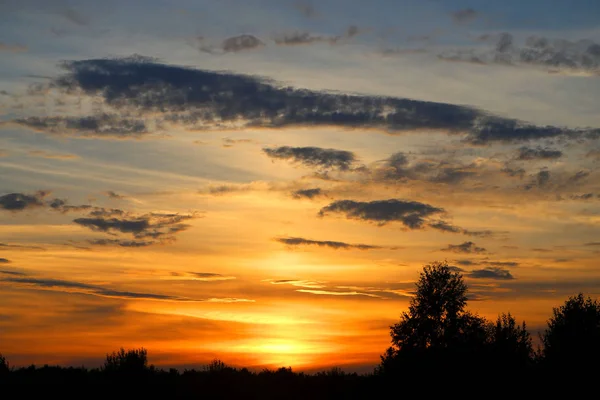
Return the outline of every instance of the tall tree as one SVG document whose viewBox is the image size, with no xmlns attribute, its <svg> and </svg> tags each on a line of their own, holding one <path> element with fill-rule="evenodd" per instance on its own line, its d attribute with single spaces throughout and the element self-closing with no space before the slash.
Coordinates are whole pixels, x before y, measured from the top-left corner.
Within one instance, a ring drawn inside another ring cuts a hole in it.
<svg viewBox="0 0 600 400">
<path fill-rule="evenodd" d="M 467 297 L 467 287 L 461 274 L 452 269 L 446 262 L 436 262 L 424 267 L 416 284 L 416 295 L 411 299 L 408 311 L 402 313 L 399 322 L 391 327 L 392 345 L 382 357 L 381 371 L 399 368 L 404 364 L 413 369 L 420 366 L 433 366 L 444 367 L 450 359 L 467 362 L 485 346 L 487 335 L 485 320 L 466 311 Z"/>
</svg>

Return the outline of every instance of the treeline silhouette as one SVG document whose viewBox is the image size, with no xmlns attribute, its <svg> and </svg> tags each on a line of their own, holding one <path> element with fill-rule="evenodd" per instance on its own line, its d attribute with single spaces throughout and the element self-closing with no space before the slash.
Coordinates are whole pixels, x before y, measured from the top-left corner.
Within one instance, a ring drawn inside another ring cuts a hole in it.
<svg viewBox="0 0 600 400">
<path fill-rule="evenodd" d="M 149 398 L 330 399 L 371 398 L 412 393 L 427 397 L 434 394 L 476 394 L 478 390 L 492 390 L 493 398 L 508 390 L 531 390 L 539 394 L 545 392 L 556 396 L 558 388 L 569 389 L 570 393 L 590 387 L 597 391 L 595 384 L 600 368 L 600 303 L 580 293 L 567 299 L 563 305 L 554 309 L 545 331 L 540 334 L 540 345 L 535 350 L 525 322 L 520 323 L 509 313 L 500 314 L 496 321 L 490 321 L 467 310 L 468 289 L 461 274 L 443 261 L 424 266 L 416 285 L 416 291 L 407 311 L 401 314 L 399 322 L 390 327 L 391 345 L 382 355 L 380 364 L 369 374 L 346 373 L 338 367 L 314 374 L 295 372 L 291 368 L 265 369 L 259 372 L 229 366 L 218 359 L 197 370 L 160 369 L 148 364 L 147 350 L 143 348 L 117 351 L 106 355 L 103 367 L 93 369 L 54 366 L 11 368 L 8 361 L 0 354 L 0 388 L 18 387 L 18 395 L 35 394 L 87 397 L 99 396 Z"/>
</svg>

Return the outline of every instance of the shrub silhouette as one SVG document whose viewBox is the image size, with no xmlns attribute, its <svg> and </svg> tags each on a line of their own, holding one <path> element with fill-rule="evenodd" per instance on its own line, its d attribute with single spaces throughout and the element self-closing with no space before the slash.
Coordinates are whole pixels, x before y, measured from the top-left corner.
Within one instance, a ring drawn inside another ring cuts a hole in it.
<svg viewBox="0 0 600 400">
<path fill-rule="evenodd" d="M 147 350 L 143 348 L 127 350 L 127 351 L 123 347 L 120 350 L 106 355 L 106 359 L 104 365 L 104 371 L 109 374 L 130 375 L 136 375 L 138 376 L 149 370 L 147 356 Z"/>
<path fill-rule="evenodd" d="M 600 356 L 600 303 L 580 293 L 571 297 L 562 306 L 553 309 L 553 316 L 549 319 L 547 328 L 542 336 L 543 346 L 542 356 L 544 364 L 556 369 L 570 369 L 584 365 L 595 365 Z"/>
</svg>

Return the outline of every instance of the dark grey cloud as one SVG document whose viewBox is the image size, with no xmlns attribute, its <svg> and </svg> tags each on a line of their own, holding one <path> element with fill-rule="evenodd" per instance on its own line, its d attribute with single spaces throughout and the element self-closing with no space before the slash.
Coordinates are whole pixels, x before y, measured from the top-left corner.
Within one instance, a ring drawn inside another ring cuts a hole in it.
<svg viewBox="0 0 600 400">
<path fill-rule="evenodd" d="M 485 261 L 482 263 L 495 267 L 516 267 L 520 265 L 520 263 L 512 261 Z"/>
<path fill-rule="evenodd" d="M 350 25 L 342 35 L 331 36 L 313 35 L 307 32 L 292 32 L 277 36 L 273 39 L 277 45 L 285 45 L 289 46 L 300 45 L 305 45 L 319 43 L 337 44 L 345 39 L 349 39 L 354 37 L 361 33 L 361 30 L 356 25 Z"/>
<path fill-rule="evenodd" d="M 338 40 L 334 37 L 316 36 L 306 32 L 294 32 L 281 35 L 274 38 L 275 43 L 278 45 L 285 45 L 289 46 L 300 45 L 305 45 L 325 42 L 334 43 Z"/>
<path fill-rule="evenodd" d="M 475 254 L 479 254 L 484 253 L 488 250 L 482 247 L 477 247 L 475 243 L 468 241 L 470 242 L 465 242 L 461 244 L 455 245 L 450 244 L 447 248 L 441 250 L 456 253 Z"/>
<path fill-rule="evenodd" d="M 551 149 L 539 147 L 535 148 L 525 147 L 525 146 L 518 149 L 517 160 L 550 160 L 557 159 L 563 156 L 563 151 Z"/>
<path fill-rule="evenodd" d="M 521 179 L 525 176 L 526 172 L 526 170 L 522 168 L 518 167 L 514 167 L 507 165 L 500 171 L 511 177 L 518 177 Z"/>
<path fill-rule="evenodd" d="M 583 244 L 586 246 L 600 246 L 600 242 L 589 242 L 587 243 Z"/>
<path fill-rule="evenodd" d="M 309 167 L 328 169 L 336 169 L 344 171 L 349 170 L 356 161 L 356 157 L 352 152 L 333 149 L 327 149 L 316 147 L 295 147 L 284 146 L 280 147 L 263 149 L 264 153 L 271 158 L 278 159 L 288 160 L 292 162 L 302 164 Z"/>
<path fill-rule="evenodd" d="M 101 246 L 110 246 L 131 247 L 133 248 L 146 247 L 160 242 L 152 241 L 129 240 L 117 239 L 96 239 L 87 241 L 92 245 Z"/>
<path fill-rule="evenodd" d="M 286 245 L 291 246 L 314 245 L 314 246 L 325 247 L 336 249 L 343 249 L 348 250 L 352 249 L 365 250 L 381 249 L 384 247 L 371 245 L 361 244 L 351 244 L 343 242 L 333 241 L 326 241 L 314 240 L 297 237 L 283 237 L 281 238 L 276 238 L 275 240 Z"/>
<path fill-rule="evenodd" d="M 56 198 L 48 202 L 48 206 L 52 209 L 60 212 L 65 213 L 72 211 L 77 212 L 86 211 L 95 207 L 88 205 L 69 205 L 67 200 Z"/>
<path fill-rule="evenodd" d="M 231 37 L 224 40 L 221 45 L 221 49 L 226 53 L 233 52 L 237 52 L 259 48 L 265 45 L 261 40 L 254 36 L 249 34 L 244 34 L 237 36 Z"/>
<path fill-rule="evenodd" d="M 38 131 L 46 132 L 59 135 L 63 134 L 85 136 L 114 137 L 131 137 L 140 136 L 150 133 L 145 123 L 142 119 L 123 118 L 116 115 L 106 114 L 97 114 L 99 115 L 77 117 L 75 116 L 51 116 L 38 117 L 34 116 L 30 117 L 15 119 L 13 122 L 32 129 Z"/>
<path fill-rule="evenodd" d="M 115 217 L 90 217 L 92 216 L 74 219 L 75 223 L 95 231 L 110 233 L 119 233 L 130 234 L 137 239 L 151 238 L 156 239 L 161 238 L 165 239 L 172 238 L 173 235 L 188 228 L 190 226 L 184 222 L 195 218 L 195 215 L 149 213 L 137 216 L 133 215 L 128 215 L 119 218 Z M 135 247 L 135 244 L 140 242 L 130 242 L 130 247 Z"/>
<path fill-rule="evenodd" d="M 443 232 L 454 233 L 460 233 L 468 236 L 479 237 L 488 237 L 493 236 L 496 232 L 489 230 L 478 231 L 474 231 L 459 227 L 451 224 L 445 221 L 440 220 L 428 223 L 428 226 L 433 229 L 439 230 Z"/>
<path fill-rule="evenodd" d="M 3 264 L 10 263 L 10 260 L 9 260 L 5 258 L 0 258 L 0 264 Z"/>
<path fill-rule="evenodd" d="M 136 299 L 155 300 L 170 301 L 185 302 L 194 300 L 182 297 L 148 293 L 143 293 L 115 290 L 94 285 L 78 282 L 54 279 L 22 278 L 6 278 L 0 280 L 2 282 L 7 282 L 29 286 L 36 288 L 61 290 L 66 291 L 93 295 L 103 297 L 109 297 L 125 299 Z"/>
<path fill-rule="evenodd" d="M 510 271 L 507 270 L 500 267 L 485 267 L 485 268 L 472 271 L 466 275 L 476 279 L 483 279 L 506 280 L 510 280 L 514 279 L 514 278 Z"/>
<path fill-rule="evenodd" d="M 292 193 L 292 197 L 300 199 L 301 198 L 306 198 L 311 199 L 322 196 L 326 196 L 325 195 L 324 191 L 320 188 L 313 188 L 309 189 L 305 189 L 297 190 Z"/>
<path fill-rule="evenodd" d="M 126 196 L 119 194 L 113 191 L 108 191 L 105 193 L 109 198 L 114 199 L 125 199 L 126 197 Z"/>
<path fill-rule="evenodd" d="M 363 202 L 348 200 L 342 200 L 334 202 L 325 207 L 320 210 L 319 215 L 324 216 L 333 213 L 339 213 L 344 214 L 347 218 L 375 222 L 381 225 L 391 222 L 400 222 L 409 229 L 417 229 L 422 228 L 428 218 L 438 214 L 444 213 L 443 209 L 426 204 L 414 201 L 407 201 L 395 199 Z"/>
<path fill-rule="evenodd" d="M 466 259 L 462 259 L 460 260 L 455 260 L 456 263 L 463 266 L 469 266 L 476 265 L 477 263 L 471 260 Z"/>
<path fill-rule="evenodd" d="M 593 193 L 586 193 L 577 195 L 572 195 L 571 194 L 570 199 L 575 200 L 590 200 L 596 197 L 598 197 Z"/>
<path fill-rule="evenodd" d="M 497 35 L 485 35 L 480 37 L 480 41 L 489 41 L 495 39 L 494 48 L 483 51 L 476 49 L 461 49 L 440 54 L 439 58 L 446 61 L 456 61 L 480 64 L 489 64 L 521 66 L 531 66 L 544 69 L 550 72 L 573 72 L 596 76 L 600 75 L 600 45 L 588 39 L 573 41 L 535 36 L 528 37 L 523 44 L 518 44 L 510 33 L 502 33 Z"/>
<path fill-rule="evenodd" d="M 479 15 L 479 13 L 475 10 L 471 8 L 468 8 L 464 9 L 458 10 L 452 13 L 452 17 L 455 23 L 462 24 L 473 22 Z"/>
<path fill-rule="evenodd" d="M 0 196 L 0 209 L 11 211 L 21 211 L 34 208 L 40 207 L 44 205 L 44 199 L 48 194 L 49 192 L 39 191 L 33 194 L 15 193 L 11 193 Z"/>
<path fill-rule="evenodd" d="M 600 137 L 600 130 L 588 128 L 575 129 L 552 126 L 537 126 L 518 120 L 493 116 L 479 109 L 463 106 L 398 98 L 331 93 L 291 88 L 257 77 L 202 70 L 163 64 L 147 57 L 134 56 L 126 58 L 68 61 L 60 64 L 67 72 L 50 83 L 51 87 L 59 90 L 103 98 L 105 104 L 121 112 L 122 116 L 59 117 L 38 117 L 22 118 L 15 121 L 36 129 L 59 132 L 70 126 L 66 133 L 118 137 L 138 136 L 149 131 L 146 124 L 153 120 L 157 124 L 177 124 L 190 129 L 224 129 L 232 124 L 236 126 L 276 128 L 295 126 L 335 126 L 349 128 L 377 129 L 393 133 L 419 130 L 440 131 L 463 136 L 470 144 L 481 145 L 497 142 L 509 143 L 551 138 L 590 139 Z M 129 118 L 134 112 L 147 118 Z"/>
<path fill-rule="evenodd" d="M 529 190 L 536 187 L 540 188 L 545 186 L 549 183 L 551 178 L 551 174 L 550 171 L 546 170 L 542 170 L 535 174 L 532 181 L 528 184 L 524 186 L 525 190 Z"/>
<path fill-rule="evenodd" d="M 411 161 L 407 155 L 401 151 L 392 155 L 373 171 L 376 177 L 380 179 L 397 181 L 418 180 L 451 185 L 458 184 L 469 178 L 477 175 L 476 167 L 473 165 L 465 165 L 460 163 L 443 160 L 437 161 L 427 159 Z"/>
</svg>

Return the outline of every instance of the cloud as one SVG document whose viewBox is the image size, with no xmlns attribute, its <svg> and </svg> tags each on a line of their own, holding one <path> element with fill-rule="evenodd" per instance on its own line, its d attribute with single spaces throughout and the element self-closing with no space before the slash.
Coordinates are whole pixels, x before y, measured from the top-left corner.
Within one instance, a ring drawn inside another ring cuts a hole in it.
<svg viewBox="0 0 600 400">
<path fill-rule="evenodd" d="M 6 278 L 0 280 L 0 282 L 8 282 L 41 289 L 64 291 L 71 293 L 87 294 L 96 296 L 105 297 L 126 299 L 155 300 L 181 302 L 196 301 L 191 299 L 182 297 L 157 294 L 132 292 L 115 290 L 94 285 L 78 282 L 54 279 L 20 278 Z"/>
<path fill-rule="evenodd" d="M 60 135 L 64 134 L 68 135 L 110 137 L 137 137 L 149 133 L 148 129 L 142 119 L 138 119 L 122 118 L 116 115 L 104 114 L 97 114 L 99 115 L 78 117 L 74 116 L 32 117 L 21 118 L 13 120 L 14 123 L 24 126 L 37 131 L 50 133 Z"/>
<path fill-rule="evenodd" d="M 119 194 L 113 191 L 108 191 L 104 193 L 110 198 L 113 199 L 119 199 L 117 200 L 125 199 L 126 197 L 126 196 Z"/>
<path fill-rule="evenodd" d="M 317 295 L 338 296 L 361 296 L 384 299 L 384 297 L 372 293 L 368 293 L 353 291 L 332 291 L 328 290 L 308 289 L 298 289 L 297 292 L 306 293 Z"/>
<path fill-rule="evenodd" d="M 393 134 L 412 131 L 438 131 L 463 136 L 466 142 L 476 145 L 483 145 L 495 142 L 510 143 L 552 138 L 579 139 L 592 139 L 600 137 L 600 130 L 589 128 L 574 129 L 554 126 L 537 126 L 518 120 L 494 116 L 472 107 L 398 98 L 331 93 L 291 88 L 257 77 L 160 64 L 156 60 L 140 56 L 126 58 L 67 61 L 61 64 L 67 73 L 52 81 L 51 88 L 70 93 L 76 92 L 104 100 L 104 105 L 118 111 L 117 115 L 108 114 L 86 117 L 37 117 L 21 118 L 14 121 L 35 129 L 46 131 L 109 137 L 138 137 L 150 131 L 146 124 L 153 122 L 158 126 L 176 124 L 188 129 L 220 129 L 252 127 L 277 128 L 296 126 L 335 126 L 347 128 L 378 129 Z M 132 119 L 129 115 L 134 112 L 146 117 Z"/>
<path fill-rule="evenodd" d="M 285 244 L 289 246 L 313 245 L 321 247 L 326 247 L 334 249 L 343 249 L 348 250 L 352 249 L 365 250 L 381 249 L 384 247 L 371 245 L 361 244 L 351 244 L 343 242 L 331 241 L 324 241 L 314 240 L 297 237 L 283 237 L 281 238 L 276 238 L 275 241 Z"/>
<path fill-rule="evenodd" d="M 43 198 L 48 195 L 49 192 L 39 191 L 33 194 L 15 193 L 11 193 L 4 195 L 0 196 L 0 209 L 12 211 L 20 211 L 40 207 L 44 205 Z"/>
<path fill-rule="evenodd" d="M 334 202 L 323 208 L 319 211 L 319 216 L 323 217 L 331 213 L 338 213 L 345 214 L 347 218 L 375 222 L 382 225 L 392 222 L 400 222 L 409 229 L 420 229 L 425 223 L 427 218 L 433 215 L 444 213 L 444 210 L 427 204 L 414 201 L 407 201 L 395 199 L 361 202 L 349 200 L 342 200 Z"/>
<path fill-rule="evenodd" d="M 3 42 L 0 42 L 0 52 L 4 51 L 8 52 L 17 53 L 24 52 L 28 51 L 28 50 L 27 46 L 19 45 L 13 45 L 7 44 Z"/>
<path fill-rule="evenodd" d="M 40 246 L 25 245 L 17 244 L 0 243 L 0 251 L 5 250 L 15 251 L 20 250 L 46 250 L 46 249 Z"/>
<path fill-rule="evenodd" d="M 464 24 L 472 22 L 479 16 L 478 12 L 471 8 L 465 8 L 467 9 L 462 9 L 454 12 L 452 13 L 452 17 L 455 23 L 460 24 Z"/>
<path fill-rule="evenodd" d="M 42 150 L 33 150 L 28 152 L 28 154 L 35 157 L 39 157 L 49 159 L 67 160 L 71 160 L 79 158 L 79 156 L 73 154 L 59 153 L 55 153 L 49 152 Z"/>
<path fill-rule="evenodd" d="M 295 191 L 292 194 L 293 197 L 299 199 L 303 198 L 312 199 L 317 198 L 315 197 L 325 196 L 325 195 L 324 191 L 320 188 L 313 188 L 309 189 L 303 189 Z"/>
<path fill-rule="evenodd" d="M 325 287 L 324 282 L 313 281 L 305 280 L 299 280 L 281 279 L 277 280 L 267 279 L 265 281 L 271 284 L 276 285 L 289 285 L 298 287 L 316 289 L 320 289 Z"/>
<path fill-rule="evenodd" d="M 498 267 L 488 267 L 478 270 L 474 270 L 467 274 L 467 276 L 477 279 L 483 279 L 506 280 L 510 280 L 514 279 L 513 275 L 508 270 Z"/>
<path fill-rule="evenodd" d="M 437 221 L 428 223 L 428 226 L 433 229 L 439 230 L 443 232 L 454 233 L 460 233 L 468 236 L 481 237 L 487 237 L 494 236 L 495 232 L 488 230 L 478 231 L 474 231 L 463 228 L 450 224 L 445 221 L 439 220 L 441 221 Z"/>
<path fill-rule="evenodd" d="M 309 167 L 328 169 L 337 169 L 343 171 L 351 169 L 352 164 L 356 161 L 356 157 L 352 152 L 333 149 L 327 149 L 315 147 L 295 147 L 283 146 L 275 148 L 267 148 L 263 149 L 264 153 L 271 158 L 288 160 L 292 162 L 302 164 Z"/>
<path fill-rule="evenodd" d="M 600 242 L 589 242 L 587 243 L 583 244 L 586 246 L 600 246 Z"/>
<path fill-rule="evenodd" d="M 577 195 L 572 195 L 571 194 L 570 199 L 575 200 L 589 200 L 594 198 L 595 197 L 594 193 L 586 193 Z"/>
<path fill-rule="evenodd" d="M 228 148 L 232 147 L 237 144 L 244 144 L 257 143 L 252 139 L 238 139 L 224 138 L 222 139 L 223 143 L 223 147 Z"/>
<path fill-rule="evenodd" d="M 256 37 L 252 35 L 246 34 L 228 38 L 223 41 L 221 45 L 221 49 L 226 53 L 233 52 L 237 52 L 259 48 L 265 45 L 261 40 Z"/>
<path fill-rule="evenodd" d="M 484 264 L 487 264 L 496 267 L 516 267 L 520 265 L 518 262 L 510 261 L 483 261 Z"/>
<path fill-rule="evenodd" d="M 334 45 L 345 39 L 349 39 L 361 33 L 361 31 L 356 25 L 350 25 L 342 35 L 332 36 L 313 35 L 307 32 L 294 32 L 281 35 L 275 37 L 274 40 L 277 45 L 295 46 L 296 45 L 306 45 L 318 43 L 328 43 Z"/>
<path fill-rule="evenodd" d="M 487 250 L 481 247 L 477 247 L 475 243 L 468 241 L 470 242 L 465 242 L 461 244 L 455 245 L 450 244 L 447 248 L 441 250 L 444 251 L 456 253 L 475 254 L 485 253 Z"/>
<path fill-rule="evenodd" d="M 520 45 L 516 43 L 512 35 L 508 33 L 502 33 L 497 35 L 483 35 L 480 40 L 487 41 L 495 38 L 495 44 L 493 48 L 486 51 L 482 51 L 478 49 L 460 49 L 438 55 L 440 60 L 474 63 L 482 65 L 490 64 L 533 67 L 543 69 L 549 72 L 580 74 L 591 76 L 600 76 L 600 45 L 588 39 L 573 41 L 535 36 L 528 37 L 524 43 Z"/>
<path fill-rule="evenodd" d="M 0 270 L 0 274 L 15 276 L 26 276 L 26 274 L 22 272 L 9 270 Z"/>
<path fill-rule="evenodd" d="M 141 215 L 127 215 L 123 217 L 90 216 L 76 219 L 72 222 L 96 231 L 110 233 L 116 232 L 130 234 L 137 239 L 151 238 L 156 239 L 172 239 L 174 234 L 187 229 L 190 225 L 183 223 L 198 216 L 190 214 L 172 214 L 150 213 Z M 129 242 L 131 248 L 135 246 L 141 242 Z M 124 242 L 119 242 L 118 244 L 122 246 Z"/>
<path fill-rule="evenodd" d="M 213 281 L 220 281 L 233 280 L 237 278 L 233 276 L 227 276 L 220 274 L 216 273 L 200 272 L 171 272 L 171 277 L 180 278 L 185 280 L 208 281 L 206 282 Z"/>
<path fill-rule="evenodd" d="M 563 152 L 559 150 L 554 150 L 552 149 L 537 147 L 538 148 L 522 147 L 518 151 L 517 160 L 550 160 L 557 159 L 563 156 Z"/>
<path fill-rule="evenodd" d="M 10 263 L 10 260 L 9 260 L 5 258 L 0 258 L 0 264 L 3 264 Z"/>
<path fill-rule="evenodd" d="M 62 199 L 55 198 L 47 203 L 51 209 L 65 213 L 72 211 L 77 212 L 86 211 L 95 207 L 88 205 L 69 205 L 66 200 Z"/>
<path fill-rule="evenodd" d="M 524 190 L 529 190 L 535 187 L 543 187 L 548 184 L 551 178 L 551 174 L 550 171 L 546 170 L 542 170 L 535 174 L 532 181 L 524 187 L 526 189 Z"/>
<path fill-rule="evenodd" d="M 380 165 L 372 171 L 377 179 L 396 181 L 418 180 L 451 185 L 460 183 L 469 178 L 476 176 L 477 173 L 475 165 L 465 165 L 460 163 L 443 160 L 437 161 L 427 159 L 421 160 L 417 160 L 412 162 L 406 154 L 402 152 L 398 152 L 393 154 Z"/>
<path fill-rule="evenodd" d="M 101 246 L 111 246 L 130 247 L 137 248 L 150 246 L 159 242 L 154 241 L 138 241 L 134 240 L 112 239 L 96 239 L 87 241 L 92 245 Z"/>
<path fill-rule="evenodd" d="M 314 36 L 307 32 L 295 32 L 293 33 L 289 33 L 275 37 L 274 40 L 277 45 L 287 45 L 285 46 L 304 45 L 317 43 L 324 42 L 334 43 L 337 41 L 336 37 Z"/>
</svg>

